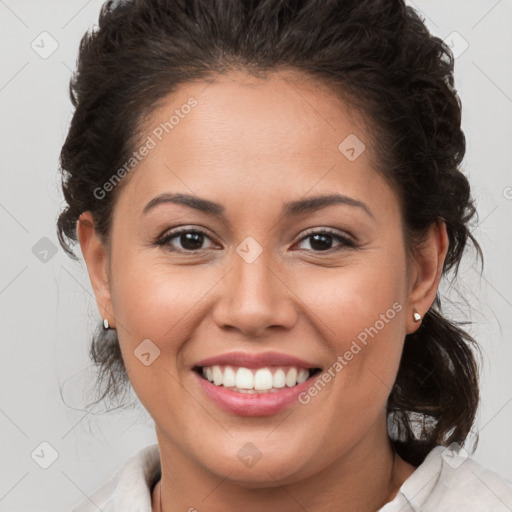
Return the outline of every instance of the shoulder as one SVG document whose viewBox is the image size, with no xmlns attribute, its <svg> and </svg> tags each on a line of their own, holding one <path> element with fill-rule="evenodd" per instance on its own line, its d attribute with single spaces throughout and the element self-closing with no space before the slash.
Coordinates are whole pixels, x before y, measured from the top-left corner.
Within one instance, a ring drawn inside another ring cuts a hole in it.
<svg viewBox="0 0 512 512">
<path fill-rule="evenodd" d="M 424 461 L 408 479 L 403 484 L 394 500 L 383 507 L 380 512 L 395 512 L 395 509 L 404 512 L 469 512 L 473 511 L 500 512 L 506 512 L 512 510 L 512 484 L 502 476 L 482 466 L 470 457 L 464 449 L 457 451 L 451 447 L 437 446 L 428 455 Z"/>
<path fill-rule="evenodd" d="M 104 512 L 151 512 L 151 488 L 157 475 L 161 469 L 158 443 L 143 448 L 130 457 L 120 469 L 102 486 L 90 494 L 75 507 L 72 512 L 96 512 L 100 510 Z"/>
<path fill-rule="evenodd" d="M 459 452 L 443 447 L 437 447 L 435 455 L 440 461 L 441 468 L 434 491 L 426 502 L 427 510 L 459 510 L 470 511 L 474 510 L 497 511 L 503 511 L 512 510 L 512 484 L 504 478 L 493 471 L 482 466 L 470 457 L 463 448 Z"/>
</svg>

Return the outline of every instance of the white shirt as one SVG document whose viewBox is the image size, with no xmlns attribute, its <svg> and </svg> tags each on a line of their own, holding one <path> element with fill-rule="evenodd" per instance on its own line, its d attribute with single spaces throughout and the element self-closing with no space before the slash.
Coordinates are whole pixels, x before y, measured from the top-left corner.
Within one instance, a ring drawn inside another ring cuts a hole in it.
<svg viewBox="0 0 512 512">
<path fill-rule="evenodd" d="M 383 506 L 377 512 L 512 512 L 512 483 L 494 472 L 481 466 L 470 457 L 464 456 L 442 446 L 437 446 L 427 456 L 424 461 L 402 485 L 394 499 Z M 151 498 L 153 486 L 159 481 L 161 468 L 158 443 L 145 447 L 134 454 L 126 462 L 111 478 L 108 482 L 74 508 L 74 512 L 151 512 Z"/>
</svg>

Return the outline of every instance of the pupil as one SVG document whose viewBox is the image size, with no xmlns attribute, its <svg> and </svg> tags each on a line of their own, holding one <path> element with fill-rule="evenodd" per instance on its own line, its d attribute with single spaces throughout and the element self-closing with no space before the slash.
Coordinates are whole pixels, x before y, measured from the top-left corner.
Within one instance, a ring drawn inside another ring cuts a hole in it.
<svg viewBox="0 0 512 512">
<path fill-rule="evenodd" d="M 194 250 L 200 248 L 202 244 L 203 240 L 203 235 L 200 233 L 187 233 L 180 236 L 180 241 L 184 249 Z"/>
<path fill-rule="evenodd" d="M 332 240 L 330 235 L 318 234 L 314 234 L 316 235 L 312 235 L 311 247 L 314 249 L 321 250 L 325 250 L 330 249 L 331 244 Z"/>
</svg>

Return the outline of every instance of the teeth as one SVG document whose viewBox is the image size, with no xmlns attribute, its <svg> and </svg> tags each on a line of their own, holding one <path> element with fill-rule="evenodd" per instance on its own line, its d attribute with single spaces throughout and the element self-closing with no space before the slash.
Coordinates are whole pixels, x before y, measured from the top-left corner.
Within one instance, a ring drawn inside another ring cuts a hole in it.
<svg viewBox="0 0 512 512">
<path fill-rule="evenodd" d="M 274 373 L 273 378 L 273 388 L 281 388 L 285 387 L 286 381 L 286 375 L 283 369 L 280 368 Z"/>
<path fill-rule="evenodd" d="M 234 387 L 235 385 L 235 378 L 236 376 L 234 370 L 230 367 L 226 367 L 224 371 L 222 384 L 226 387 Z"/>
<path fill-rule="evenodd" d="M 245 368 L 239 368 L 236 374 L 235 381 L 235 387 L 242 389 L 254 389 L 254 380 L 253 373 L 249 369 Z M 218 367 L 220 372 L 220 367 Z M 217 367 L 215 366 L 213 368 Z"/>
<path fill-rule="evenodd" d="M 222 384 L 223 380 L 223 374 L 219 366 L 213 366 L 212 371 L 214 384 L 218 386 Z"/>
<path fill-rule="evenodd" d="M 258 369 L 254 376 L 254 390 L 270 390 L 273 386 L 273 378 L 271 373 L 269 369 L 266 368 L 262 369 Z"/>
<path fill-rule="evenodd" d="M 286 375 L 286 380 L 285 380 L 287 387 L 291 387 L 295 385 L 297 381 L 297 372 L 296 368 L 291 368 Z"/>
<path fill-rule="evenodd" d="M 305 369 L 300 369 L 297 376 L 297 383 L 299 384 L 306 381 L 308 379 L 309 375 L 309 371 Z"/>
<path fill-rule="evenodd" d="M 249 369 L 244 367 L 234 368 L 230 366 L 224 366 L 214 365 L 213 367 L 202 367 L 202 373 L 205 378 L 217 386 L 221 386 L 232 388 L 237 391 L 249 393 L 254 393 L 258 391 L 263 391 L 274 392 L 285 387 L 291 387 L 304 382 L 310 377 L 310 371 L 304 368 L 288 367 Z"/>
</svg>

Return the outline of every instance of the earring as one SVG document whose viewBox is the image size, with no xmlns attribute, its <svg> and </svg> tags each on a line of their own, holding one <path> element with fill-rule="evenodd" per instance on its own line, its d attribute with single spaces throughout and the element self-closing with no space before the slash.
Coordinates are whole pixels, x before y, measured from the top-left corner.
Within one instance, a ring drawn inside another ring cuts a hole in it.
<svg viewBox="0 0 512 512">
<path fill-rule="evenodd" d="M 109 330 L 110 328 L 109 324 L 108 319 L 105 318 L 103 321 L 103 329 L 105 330 Z"/>
<path fill-rule="evenodd" d="M 420 321 L 422 317 L 421 314 L 419 314 L 416 310 L 413 314 L 413 317 L 415 322 L 419 322 Z"/>
</svg>

